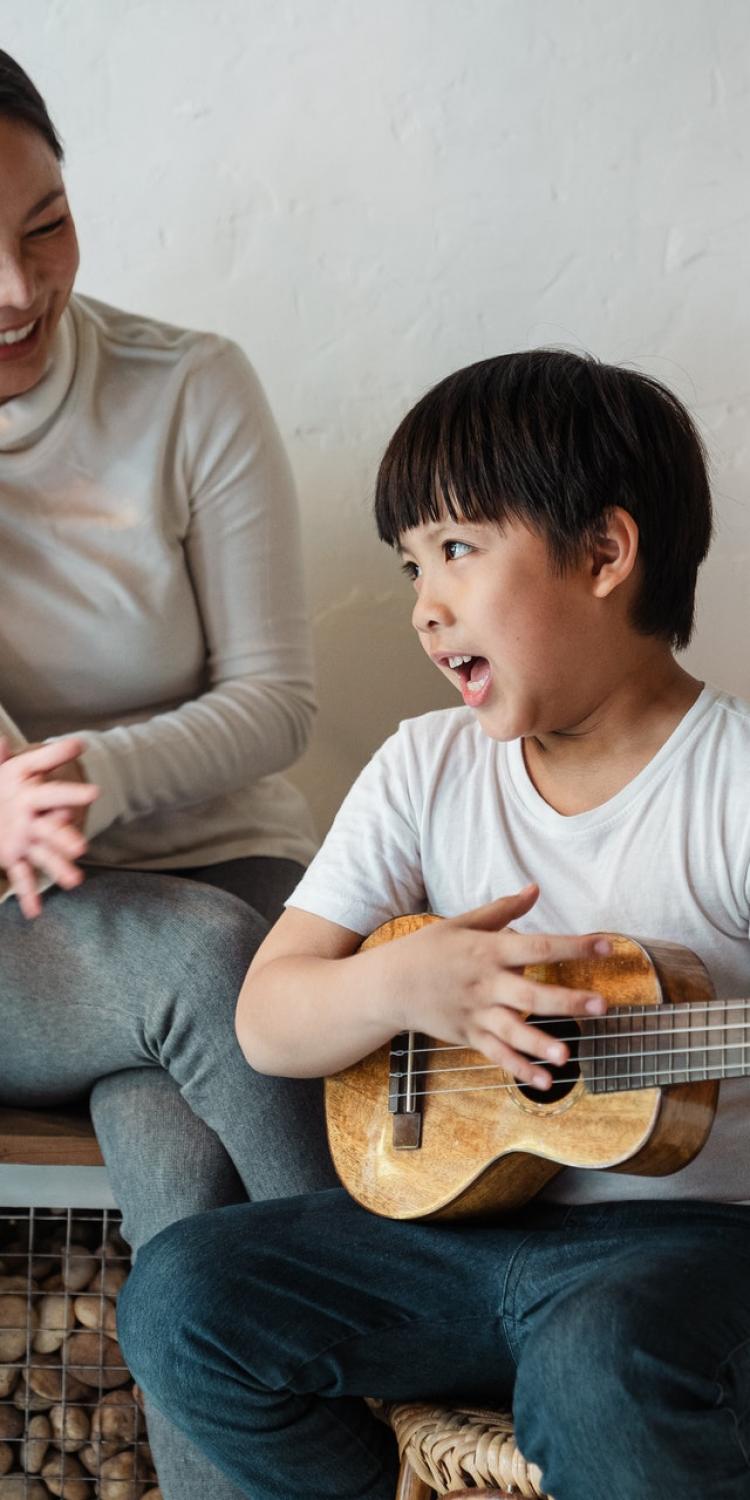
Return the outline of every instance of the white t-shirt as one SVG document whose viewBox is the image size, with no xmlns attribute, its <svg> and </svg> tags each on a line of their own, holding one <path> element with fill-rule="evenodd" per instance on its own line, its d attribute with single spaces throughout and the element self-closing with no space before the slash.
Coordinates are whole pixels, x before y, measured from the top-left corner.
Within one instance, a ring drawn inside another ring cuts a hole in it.
<svg viewBox="0 0 750 1500">
<path fill-rule="evenodd" d="M 449 709 L 404 722 L 368 764 L 348 795 L 325 842 L 288 903 L 365 935 L 396 914 L 427 910 L 451 917 L 538 881 L 542 892 L 534 909 L 515 925 L 519 930 L 559 932 L 616 931 L 645 939 L 669 939 L 695 951 L 706 964 L 719 997 L 750 996 L 750 706 L 707 686 L 653 760 L 619 794 L 594 809 L 570 817 L 559 814 L 540 797 L 526 771 L 521 740 L 502 745 L 484 735 L 470 709 Z M 567 1203 L 638 1197 L 690 1197 L 726 1201 L 750 1201 L 750 1079 L 723 1082 L 716 1120 L 707 1144 L 692 1164 L 665 1178 L 567 1170 L 554 1179 L 543 1195 Z"/>
<path fill-rule="evenodd" d="M 75 732 L 85 740 L 84 769 L 103 791 L 88 816 L 91 863 L 156 869 L 208 864 L 250 854 L 308 861 L 317 842 L 304 798 L 279 772 L 295 761 L 305 746 L 314 710 L 310 638 L 304 603 L 296 502 L 290 469 L 261 385 L 239 347 L 220 337 L 187 331 L 74 297 L 60 325 L 52 367 L 35 390 L 0 407 L 0 703 L 31 742 Z"/>
</svg>

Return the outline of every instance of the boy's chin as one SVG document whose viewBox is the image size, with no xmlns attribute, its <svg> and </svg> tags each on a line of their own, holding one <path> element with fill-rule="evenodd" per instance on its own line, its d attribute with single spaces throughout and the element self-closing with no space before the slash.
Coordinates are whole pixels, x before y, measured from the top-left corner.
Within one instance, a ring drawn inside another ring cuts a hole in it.
<svg viewBox="0 0 750 1500">
<path fill-rule="evenodd" d="M 534 731 L 528 727 L 522 715 L 515 715 L 495 706 L 488 705 L 476 707 L 471 710 L 482 731 L 488 737 L 499 742 L 505 743 L 522 738 Z"/>
</svg>

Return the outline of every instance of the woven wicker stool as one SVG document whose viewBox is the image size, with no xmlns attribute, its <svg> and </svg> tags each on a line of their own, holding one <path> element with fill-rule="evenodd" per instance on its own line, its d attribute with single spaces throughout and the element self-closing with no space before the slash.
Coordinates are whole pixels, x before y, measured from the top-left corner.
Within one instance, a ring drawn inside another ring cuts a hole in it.
<svg viewBox="0 0 750 1500">
<path fill-rule="evenodd" d="M 445 1407 L 398 1403 L 384 1406 L 381 1410 L 393 1429 L 398 1442 L 401 1464 L 396 1500 L 429 1500 L 432 1495 L 470 1498 L 481 1493 L 487 1500 L 521 1496 L 532 1500 L 547 1500 L 539 1469 L 525 1461 L 516 1445 L 510 1413 L 465 1407 Z"/>
</svg>

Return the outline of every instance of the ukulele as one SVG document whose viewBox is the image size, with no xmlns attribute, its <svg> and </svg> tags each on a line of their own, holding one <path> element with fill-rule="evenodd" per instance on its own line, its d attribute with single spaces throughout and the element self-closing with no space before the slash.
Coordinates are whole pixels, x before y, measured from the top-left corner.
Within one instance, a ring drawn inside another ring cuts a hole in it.
<svg viewBox="0 0 750 1500">
<path fill-rule="evenodd" d="M 693 952 L 674 944 L 607 933 L 612 943 L 611 955 L 527 967 L 524 974 L 537 981 L 597 990 L 608 1000 L 608 1013 L 597 1017 L 529 1018 L 547 1032 L 567 1042 L 570 1059 L 557 1068 L 544 1061 L 554 1080 L 547 1092 L 522 1084 L 479 1052 L 413 1032 L 404 1032 L 366 1058 L 325 1081 L 328 1136 L 334 1164 L 345 1189 L 368 1210 L 393 1219 L 446 1219 L 488 1216 L 514 1209 L 536 1194 L 550 1178 L 566 1166 L 652 1175 L 670 1174 L 694 1159 L 709 1135 L 717 1103 L 719 1079 L 750 1076 L 750 999 L 717 1000 L 705 966 Z M 439 918 L 428 915 L 400 917 L 375 930 L 361 948 L 400 938 Z"/>
</svg>

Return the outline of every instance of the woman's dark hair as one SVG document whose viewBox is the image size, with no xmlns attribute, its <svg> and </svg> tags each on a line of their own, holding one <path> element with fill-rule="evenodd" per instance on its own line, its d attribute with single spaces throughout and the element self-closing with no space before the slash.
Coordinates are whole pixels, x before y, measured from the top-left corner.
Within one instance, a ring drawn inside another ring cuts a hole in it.
<svg viewBox="0 0 750 1500">
<path fill-rule="evenodd" d="M 6 53 L 0 50 L 0 117 L 18 120 L 36 129 L 44 138 L 59 162 L 63 160 L 63 149 L 61 141 L 52 123 L 43 99 L 30 79 L 17 62 Z"/>
<path fill-rule="evenodd" d="M 379 467 L 374 508 L 380 537 L 393 547 L 403 532 L 447 512 L 455 520 L 521 521 L 546 538 L 554 564 L 562 571 L 582 558 L 616 505 L 629 512 L 640 528 L 641 587 L 633 608 L 633 624 L 641 633 L 663 637 L 678 649 L 687 645 L 692 631 L 697 572 L 711 542 L 712 512 L 704 447 L 687 411 L 669 390 L 648 376 L 567 352 L 541 349 L 485 359 L 448 377 L 426 394 L 399 424 Z"/>
</svg>

